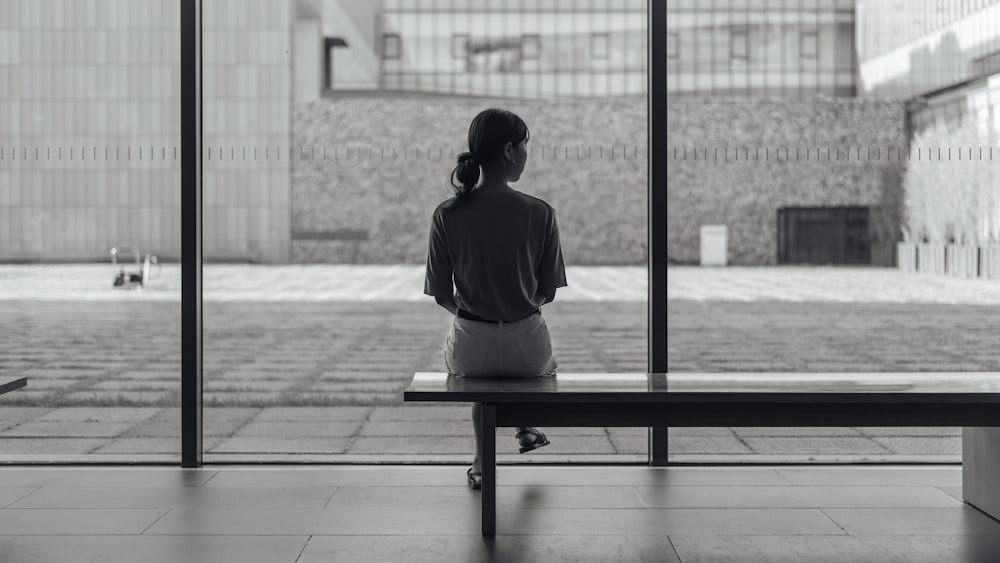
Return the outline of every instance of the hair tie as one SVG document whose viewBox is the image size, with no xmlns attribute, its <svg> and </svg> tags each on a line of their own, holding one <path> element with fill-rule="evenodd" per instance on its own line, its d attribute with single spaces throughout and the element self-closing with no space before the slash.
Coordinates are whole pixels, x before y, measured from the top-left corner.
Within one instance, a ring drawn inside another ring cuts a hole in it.
<svg viewBox="0 0 1000 563">
<path fill-rule="evenodd" d="M 459 155 L 458 159 L 458 163 L 462 164 L 468 162 L 478 162 L 478 159 L 470 152 L 464 152 Z"/>
</svg>

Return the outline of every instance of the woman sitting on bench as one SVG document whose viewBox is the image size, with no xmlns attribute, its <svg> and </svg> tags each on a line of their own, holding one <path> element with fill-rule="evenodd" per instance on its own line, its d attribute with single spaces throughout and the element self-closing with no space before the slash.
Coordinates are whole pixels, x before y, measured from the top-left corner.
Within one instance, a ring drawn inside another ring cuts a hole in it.
<svg viewBox="0 0 1000 563">
<path fill-rule="evenodd" d="M 529 131 L 522 119 L 509 111 L 489 108 L 473 118 L 468 135 L 469 151 L 461 153 L 450 180 L 456 194 L 436 207 L 432 217 L 424 293 L 435 297 L 437 303 L 455 315 L 445 346 L 445 361 L 449 374 L 465 377 L 533 377 L 554 375 L 558 362 L 552 352 L 550 335 L 539 308 L 554 299 L 557 288 L 567 286 L 554 208 L 542 199 L 512 189 L 507 182 L 517 182 L 526 164 Z M 476 402 L 471 410 L 476 440 L 476 454 L 466 477 L 471 488 L 481 489 L 481 405 Z M 551 443 L 537 428 L 519 427 L 516 436 L 521 454 Z"/>
</svg>

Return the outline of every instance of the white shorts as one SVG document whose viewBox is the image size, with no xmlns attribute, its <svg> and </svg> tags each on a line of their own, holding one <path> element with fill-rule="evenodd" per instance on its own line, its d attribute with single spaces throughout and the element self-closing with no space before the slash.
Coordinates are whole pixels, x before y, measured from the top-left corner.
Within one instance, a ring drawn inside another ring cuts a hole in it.
<svg viewBox="0 0 1000 563">
<path fill-rule="evenodd" d="M 540 312 L 517 321 L 490 323 L 455 317 L 452 325 L 446 336 L 444 355 L 449 374 L 471 377 L 533 377 L 554 374 L 559 363 L 553 353 L 550 335 L 545 321 Z"/>
</svg>

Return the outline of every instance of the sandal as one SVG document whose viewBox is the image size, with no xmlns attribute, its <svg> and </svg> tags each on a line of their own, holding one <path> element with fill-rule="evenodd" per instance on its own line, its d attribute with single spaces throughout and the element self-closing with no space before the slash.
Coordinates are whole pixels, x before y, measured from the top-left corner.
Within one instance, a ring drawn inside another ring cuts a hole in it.
<svg viewBox="0 0 1000 563">
<path fill-rule="evenodd" d="M 471 466 L 467 471 L 467 480 L 468 484 L 472 489 L 477 490 L 481 490 L 482 486 L 482 477 L 481 472 L 473 473 Z"/>
<path fill-rule="evenodd" d="M 537 430 L 531 431 L 519 431 L 516 435 L 516 437 L 520 443 L 521 436 L 528 433 L 536 436 L 535 441 L 525 444 L 521 444 L 519 449 L 519 453 L 524 453 L 550 444 L 550 442 L 543 433 Z"/>
</svg>

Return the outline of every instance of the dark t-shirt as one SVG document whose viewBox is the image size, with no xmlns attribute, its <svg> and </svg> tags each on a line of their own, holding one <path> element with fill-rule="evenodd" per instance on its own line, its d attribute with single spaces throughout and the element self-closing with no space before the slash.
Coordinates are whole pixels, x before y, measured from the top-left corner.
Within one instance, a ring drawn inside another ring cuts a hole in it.
<svg viewBox="0 0 1000 563">
<path fill-rule="evenodd" d="M 453 295 L 453 279 L 457 307 L 488 319 L 510 321 L 522 318 L 543 304 L 546 294 L 554 295 L 556 288 L 567 286 L 555 211 L 546 201 L 515 190 L 511 189 L 492 193 L 482 192 L 452 208 L 455 198 L 451 198 L 438 206 L 432 215 L 424 293 L 433 296 Z"/>
</svg>

